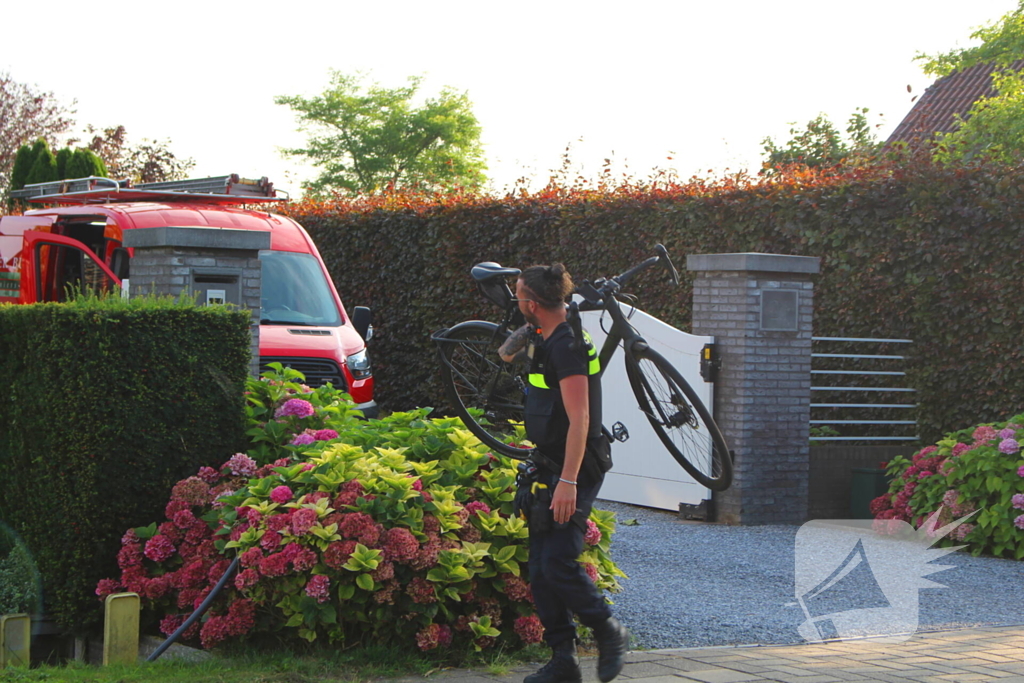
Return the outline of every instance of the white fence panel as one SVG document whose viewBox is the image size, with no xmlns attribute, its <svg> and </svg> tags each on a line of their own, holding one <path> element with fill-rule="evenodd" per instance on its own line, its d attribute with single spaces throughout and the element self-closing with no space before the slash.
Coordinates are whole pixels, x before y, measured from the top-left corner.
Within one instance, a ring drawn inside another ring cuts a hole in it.
<svg viewBox="0 0 1024 683">
<path fill-rule="evenodd" d="M 698 484 L 670 455 L 639 408 L 626 376 L 623 353 L 620 347 L 603 376 L 603 423 L 610 429 L 615 422 L 622 422 L 629 430 L 629 438 L 625 443 L 613 442 L 612 449 L 614 467 L 606 476 L 600 495 L 601 499 L 655 508 L 677 511 L 680 503 L 696 505 L 710 497 L 710 490 Z M 637 309 L 630 322 L 646 340 L 677 369 L 709 408 L 713 405 L 712 384 L 705 383 L 700 374 L 700 362 L 703 345 L 713 342 L 713 337 L 691 335 Z M 592 336 L 599 351 L 607 335 L 601 328 L 599 311 L 582 313 L 583 326 Z M 604 322 L 607 329 L 611 322 L 606 318 Z M 630 309 L 623 305 L 624 313 Z"/>
</svg>

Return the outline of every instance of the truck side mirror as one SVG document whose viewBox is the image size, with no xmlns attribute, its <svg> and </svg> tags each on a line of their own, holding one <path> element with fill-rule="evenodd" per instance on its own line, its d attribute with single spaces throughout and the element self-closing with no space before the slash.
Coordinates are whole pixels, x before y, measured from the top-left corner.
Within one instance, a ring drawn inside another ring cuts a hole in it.
<svg viewBox="0 0 1024 683">
<path fill-rule="evenodd" d="M 371 309 L 363 306 L 356 306 L 351 321 L 354 328 L 366 342 L 369 342 L 373 335 L 373 331 L 371 323 L 372 319 Z"/>
</svg>

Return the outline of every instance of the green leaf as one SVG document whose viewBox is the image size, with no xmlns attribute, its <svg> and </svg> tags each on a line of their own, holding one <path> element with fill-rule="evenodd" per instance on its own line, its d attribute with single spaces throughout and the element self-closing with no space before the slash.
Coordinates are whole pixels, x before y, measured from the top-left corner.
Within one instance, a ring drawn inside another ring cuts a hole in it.
<svg viewBox="0 0 1024 683">
<path fill-rule="evenodd" d="M 374 579 L 368 574 L 364 573 L 360 574 L 356 577 L 356 584 L 362 589 L 366 591 L 372 591 L 374 586 Z"/>
</svg>

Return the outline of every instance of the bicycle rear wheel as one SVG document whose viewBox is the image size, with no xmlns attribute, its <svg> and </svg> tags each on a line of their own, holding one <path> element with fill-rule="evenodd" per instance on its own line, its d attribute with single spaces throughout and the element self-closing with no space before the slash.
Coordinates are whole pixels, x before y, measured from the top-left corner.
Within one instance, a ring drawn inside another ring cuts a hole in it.
<svg viewBox="0 0 1024 683">
<path fill-rule="evenodd" d="M 645 345 L 626 354 L 627 375 L 642 412 L 647 416 L 655 431 L 671 455 L 695 480 L 713 490 L 720 491 L 727 489 L 731 483 L 733 471 L 732 462 L 724 437 L 703 403 L 679 372 L 662 356 Z"/>
<path fill-rule="evenodd" d="M 483 321 L 468 321 L 455 326 L 438 339 L 442 378 L 446 397 L 450 405 L 471 432 L 493 451 L 518 459 L 527 459 L 533 450 L 516 447 L 508 442 L 522 437 L 524 424 L 524 408 L 528 367 L 522 362 L 509 364 L 502 361 L 496 352 L 507 336 L 496 324 Z"/>
</svg>

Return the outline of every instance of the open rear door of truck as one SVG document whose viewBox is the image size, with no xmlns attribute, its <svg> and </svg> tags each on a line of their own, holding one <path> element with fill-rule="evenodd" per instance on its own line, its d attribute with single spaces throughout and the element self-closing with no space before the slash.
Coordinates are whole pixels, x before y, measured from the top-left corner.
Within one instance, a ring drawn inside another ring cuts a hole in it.
<svg viewBox="0 0 1024 683">
<path fill-rule="evenodd" d="M 48 232 L 54 221 L 54 217 L 44 216 L 0 216 L 0 303 L 19 303 L 20 298 L 21 280 L 20 268 L 23 246 L 23 234 L 28 231 L 37 231 Z"/>
</svg>

